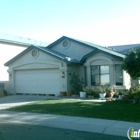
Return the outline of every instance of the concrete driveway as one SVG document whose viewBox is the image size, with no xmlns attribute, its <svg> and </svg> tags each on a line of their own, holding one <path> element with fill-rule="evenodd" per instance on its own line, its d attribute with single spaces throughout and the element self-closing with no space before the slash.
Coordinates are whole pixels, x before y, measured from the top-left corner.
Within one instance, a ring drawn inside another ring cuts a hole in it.
<svg viewBox="0 0 140 140">
<path fill-rule="evenodd" d="M 50 99 L 60 99 L 64 100 L 62 99 L 66 100 L 64 99 L 70 100 L 85 101 L 101 102 L 106 102 L 106 100 L 94 99 L 89 99 L 73 98 L 67 98 L 55 96 L 50 96 L 46 95 L 48 96 L 38 95 L 9 95 L 11 96 L 0 97 L 0 110 L 9 108 L 10 107 L 22 105 L 37 101 L 41 100 Z"/>
<path fill-rule="evenodd" d="M 54 96 L 46 96 L 32 95 L 11 95 L 9 96 L 1 97 L 0 100 L 0 110 L 9 108 L 10 107 L 22 105 L 33 102 L 41 100 L 44 100 L 50 98 L 48 99 L 58 98 Z"/>
</svg>

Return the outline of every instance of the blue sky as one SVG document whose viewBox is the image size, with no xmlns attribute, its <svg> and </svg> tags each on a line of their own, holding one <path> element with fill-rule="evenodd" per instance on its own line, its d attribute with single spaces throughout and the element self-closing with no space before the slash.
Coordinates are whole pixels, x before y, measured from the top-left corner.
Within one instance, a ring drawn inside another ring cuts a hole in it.
<svg viewBox="0 0 140 140">
<path fill-rule="evenodd" d="M 3 33 L 31 38 L 48 42 L 52 42 L 64 35 L 67 36 L 99 44 L 104 46 L 125 44 L 140 43 L 140 0 L 1 0 L 0 3 L 1 8 L 0 9 L 0 20 L 1 18 L 0 27 L 0 32 Z"/>
</svg>

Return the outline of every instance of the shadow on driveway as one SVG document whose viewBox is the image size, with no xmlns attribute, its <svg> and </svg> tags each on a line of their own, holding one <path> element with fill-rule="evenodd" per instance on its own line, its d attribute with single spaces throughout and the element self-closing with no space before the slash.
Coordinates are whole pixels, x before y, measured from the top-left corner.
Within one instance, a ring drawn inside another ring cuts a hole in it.
<svg viewBox="0 0 140 140">
<path fill-rule="evenodd" d="M 0 98 L 0 110 L 3 109 L 5 109 L 15 106 L 23 105 L 29 103 L 41 100 L 51 99 L 55 99 L 58 97 L 52 96 L 46 96 L 32 95 L 12 95 L 8 96 L 5 96 Z"/>
</svg>

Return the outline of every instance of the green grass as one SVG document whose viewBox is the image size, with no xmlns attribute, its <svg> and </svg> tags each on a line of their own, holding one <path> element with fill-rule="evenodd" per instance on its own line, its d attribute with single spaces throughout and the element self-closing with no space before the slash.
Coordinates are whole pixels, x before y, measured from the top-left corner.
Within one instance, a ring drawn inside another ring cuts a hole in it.
<svg viewBox="0 0 140 140">
<path fill-rule="evenodd" d="M 0 131 L 0 140 L 4 140 L 2 136 L 2 133 Z"/>
<path fill-rule="evenodd" d="M 41 113 L 56 114 L 72 116 L 77 116 L 93 118 L 109 119 L 114 120 L 118 120 L 136 122 L 140 122 L 140 105 L 137 105 L 129 103 L 124 103 L 119 101 L 105 102 L 95 102 L 83 101 L 65 100 L 46 100 L 42 101 L 39 101 L 34 103 L 16 107 L 14 107 L 7 110 L 16 111 L 28 112 Z"/>
</svg>

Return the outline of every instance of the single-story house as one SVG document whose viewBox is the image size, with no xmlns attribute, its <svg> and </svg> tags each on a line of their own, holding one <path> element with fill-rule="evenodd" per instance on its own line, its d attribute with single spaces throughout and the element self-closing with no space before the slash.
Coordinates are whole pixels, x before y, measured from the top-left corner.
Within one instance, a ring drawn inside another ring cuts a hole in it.
<svg viewBox="0 0 140 140">
<path fill-rule="evenodd" d="M 36 46 L 31 46 L 4 64 L 9 67 L 8 71 L 9 75 L 9 90 L 8 92 L 13 94 L 18 93 L 41 94 L 55 94 L 57 97 L 61 91 L 70 91 L 71 87 L 69 81 L 69 72 L 74 72 L 78 74 L 82 78 L 84 78 L 85 86 L 88 86 L 90 88 L 97 86 L 104 85 L 111 86 L 115 88 L 120 88 L 129 89 L 131 86 L 132 80 L 128 73 L 122 70 L 121 66 L 125 57 L 125 53 L 133 47 L 134 48 L 140 47 L 139 44 L 132 45 L 128 45 L 116 46 L 105 47 L 91 43 L 63 36 L 57 40 L 46 47 Z"/>
</svg>

